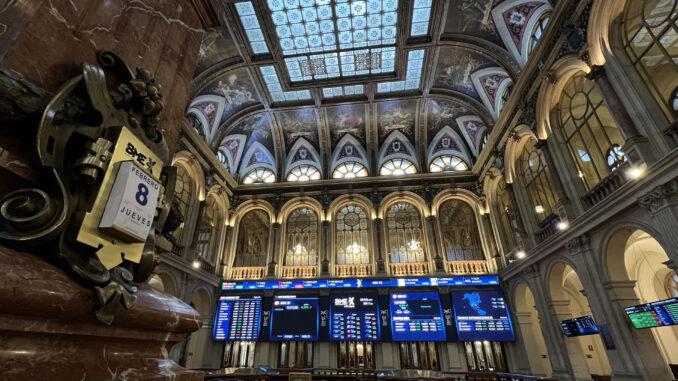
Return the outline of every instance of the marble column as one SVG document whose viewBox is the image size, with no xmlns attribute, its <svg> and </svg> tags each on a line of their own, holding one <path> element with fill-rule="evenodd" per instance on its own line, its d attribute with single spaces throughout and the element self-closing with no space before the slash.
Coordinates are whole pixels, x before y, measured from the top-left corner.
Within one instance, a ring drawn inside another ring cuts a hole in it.
<svg viewBox="0 0 678 381">
<path fill-rule="evenodd" d="M 279 241 L 281 227 L 281 223 L 275 222 L 271 224 L 271 239 L 272 241 L 270 246 L 268 267 L 267 272 L 267 277 L 272 278 L 276 277 L 277 258 L 280 252 Z M 281 258 L 281 262 L 282 260 L 284 266 L 284 258 Z"/>
<path fill-rule="evenodd" d="M 222 252 L 221 263 L 221 276 L 225 278 L 227 277 L 227 272 L 230 261 L 231 255 L 235 253 L 235 248 L 231 252 L 231 247 L 236 245 L 232 245 L 234 240 L 233 233 L 234 229 L 231 225 L 227 225 L 225 230 L 224 247 Z"/>
<path fill-rule="evenodd" d="M 591 380 L 591 375 L 586 361 L 586 357 L 578 340 L 573 340 L 565 337 L 561 330 L 559 333 L 560 339 L 564 348 L 565 348 L 570 361 L 572 371 L 576 380 Z M 560 321 L 573 318 L 570 300 L 552 300 L 547 301 L 551 311 L 550 319 L 559 324 Z"/>
<path fill-rule="evenodd" d="M 329 276 L 329 266 L 331 262 L 330 259 L 331 243 L 332 235 L 330 229 L 330 221 L 324 220 L 321 225 L 321 245 L 323 254 L 321 270 L 321 276 Z"/>
<path fill-rule="evenodd" d="M 483 236 L 487 237 L 487 244 L 490 250 L 487 260 L 495 263 L 493 265 L 494 269 L 490 267 L 490 271 L 495 272 L 498 268 L 502 267 L 502 268 L 506 266 L 506 264 L 504 256 L 499 254 L 499 250 L 495 236 L 492 222 L 488 213 L 486 213 L 481 216 L 481 223 L 483 227 L 485 233 L 481 237 Z"/>
<path fill-rule="evenodd" d="M 198 258 L 200 254 L 197 246 L 199 238 L 201 226 L 201 222 L 204 215 L 206 205 L 206 201 L 200 201 L 196 218 L 194 225 L 193 235 L 191 241 L 191 249 L 188 255 L 192 255 L 192 258 L 188 258 L 194 260 Z"/>
<path fill-rule="evenodd" d="M 427 217 L 428 225 L 429 223 L 430 241 L 430 253 L 433 254 L 433 258 L 435 265 L 435 272 L 443 274 L 445 273 L 445 262 L 441 255 L 441 249 L 438 244 L 438 237 L 440 237 L 438 220 L 437 216 L 431 215 Z"/>
<path fill-rule="evenodd" d="M 657 161 L 647 137 L 642 136 L 634 124 L 625 107 L 621 101 L 616 91 L 610 82 L 605 70 L 604 66 L 593 66 L 586 79 L 593 80 L 620 132 L 625 141 L 625 143 L 622 149 L 629 161 L 633 164 L 651 163 Z"/>
<path fill-rule="evenodd" d="M 638 199 L 639 205 L 645 209 L 650 213 L 652 226 L 660 235 L 660 237 L 653 237 L 661 244 L 667 255 L 674 263 L 678 263 L 678 180 L 674 179 L 667 183 L 656 187 L 652 190 Z"/>
<path fill-rule="evenodd" d="M 511 211 L 515 225 L 517 242 L 516 243 L 519 249 L 526 250 L 525 241 L 527 233 L 523 222 L 525 217 L 523 216 L 520 207 L 519 209 L 514 189 L 513 184 L 509 183 L 506 183 L 506 191 L 509 196 L 510 203 L 511 207 Z"/>
<path fill-rule="evenodd" d="M 562 221 L 567 221 L 568 219 L 573 219 L 576 217 L 572 203 L 567 194 L 564 187 L 561 175 L 553 159 L 553 156 L 547 140 L 539 140 L 535 147 L 540 149 L 545 159 L 556 196 L 558 199 L 555 206 L 558 211 L 559 216 Z"/>
<path fill-rule="evenodd" d="M 374 225 L 374 234 L 376 242 L 377 266 L 377 273 L 383 274 L 387 271 L 385 267 L 386 262 L 384 258 L 384 252 L 382 244 L 383 240 L 383 219 L 379 218 L 373 219 Z"/>
<path fill-rule="evenodd" d="M 656 379 L 665 379 L 670 376 L 658 347 L 652 338 L 651 332 L 632 329 L 622 307 L 638 304 L 638 300 L 633 289 L 635 282 L 610 282 L 603 284 L 600 276 L 601 270 L 595 260 L 600 255 L 595 255 L 586 235 L 581 235 L 567 242 L 566 247 L 576 265 L 576 272 L 585 291 L 594 318 L 600 330 L 609 330 L 609 339 L 601 334 L 614 379 L 633 380 Z"/>
</svg>

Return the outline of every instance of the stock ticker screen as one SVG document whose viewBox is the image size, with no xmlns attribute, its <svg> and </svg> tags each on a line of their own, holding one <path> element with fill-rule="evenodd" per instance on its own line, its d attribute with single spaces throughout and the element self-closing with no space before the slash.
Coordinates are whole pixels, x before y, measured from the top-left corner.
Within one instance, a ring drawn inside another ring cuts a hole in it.
<svg viewBox="0 0 678 381">
<path fill-rule="evenodd" d="M 678 325 L 678 298 L 672 298 L 625 308 L 626 312 L 635 328 L 649 328 L 674 325 Z"/>
<path fill-rule="evenodd" d="M 445 341 L 446 337 L 441 310 L 439 295 L 437 292 L 395 292 L 390 294 L 390 308 L 392 335 L 394 341 Z"/>
<path fill-rule="evenodd" d="M 271 317 L 271 328 L 270 341 L 317 341 L 318 335 L 318 296 L 277 295 L 273 302 Z"/>
<path fill-rule="evenodd" d="M 471 291 L 452 291 L 452 299 L 454 312 L 458 335 L 460 341 L 512 341 L 515 339 L 509 315 L 509 311 L 505 299 L 503 291 L 499 290 L 473 290 Z"/>
<path fill-rule="evenodd" d="M 378 299 L 376 294 L 369 294 L 353 293 L 351 294 L 344 294 L 332 295 L 330 298 L 330 337 L 331 341 L 376 341 L 380 340 Z"/>
<path fill-rule="evenodd" d="M 219 301 L 214 327 L 213 336 L 214 340 L 223 341 L 223 340 L 234 341 L 255 341 L 259 339 L 259 334 L 261 315 L 261 296 L 222 296 Z"/>
</svg>

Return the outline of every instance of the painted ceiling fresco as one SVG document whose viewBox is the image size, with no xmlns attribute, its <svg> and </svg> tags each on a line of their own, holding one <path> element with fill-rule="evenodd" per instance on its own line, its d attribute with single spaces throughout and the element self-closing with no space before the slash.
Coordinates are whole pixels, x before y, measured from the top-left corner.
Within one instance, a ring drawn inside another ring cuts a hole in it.
<svg viewBox="0 0 678 381">
<path fill-rule="evenodd" d="M 427 171 L 430 162 L 436 155 L 453 154 L 462 158 L 472 168 L 505 103 L 525 61 L 526 49 L 538 19 L 543 19 L 552 6 L 545 0 L 466 0 L 430 1 L 431 13 L 448 12 L 441 18 L 431 17 L 429 29 L 418 26 L 416 38 L 429 37 L 410 46 L 413 13 L 403 14 L 403 8 L 412 11 L 415 3 L 428 6 L 429 2 L 410 0 L 389 1 L 397 5 L 398 28 L 395 59 L 395 72 L 374 76 L 345 78 L 340 80 L 316 79 L 301 83 L 288 81 L 289 59 L 298 56 L 288 52 L 283 55 L 272 14 L 265 0 L 236 0 L 223 3 L 226 25 L 206 32 L 193 87 L 197 90 L 187 110 L 198 122 L 196 127 L 211 148 L 227 157 L 227 165 L 237 181 L 254 166 L 261 165 L 274 170 L 277 179 L 284 179 L 290 166 L 305 163 L 317 166 L 326 180 L 339 163 L 349 160 L 361 162 L 372 176 L 377 174 L 381 163 L 391 157 L 409 158 L 422 173 Z M 386 83 L 399 83 L 412 75 L 407 59 L 414 50 L 423 52 L 423 63 L 416 67 L 421 76 L 418 88 L 395 87 L 387 93 L 377 91 Z M 327 92 L 337 86 L 360 87 L 360 92 Z M 253 37 L 266 55 L 258 59 L 252 47 Z M 273 97 L 271 92 L 286 94 L 305 93 L 303 97 Z M 263 67 L 278 79 L 273 82 L 262 74 Z M 304 68 L 314 78 L 315 64 L 309 60 L 310 67 Z M 370 60 L 387 59 L 382 55 L 368 55 Z M 259 31 L 254 38 L 250 30 L 255 27 Z M 377 44 L 369 48 L 373 50 L 385 46 Z M 304 52 L 304 56 L 313 57 L 314 52 Z M 441 35 L 431 35 L 432 30 L 439 30 Z M 320 9 L 314 0 L 308 0 L 314 7 Z M 247 26 L 240 20 L 247 17 Z"/>
</svg>

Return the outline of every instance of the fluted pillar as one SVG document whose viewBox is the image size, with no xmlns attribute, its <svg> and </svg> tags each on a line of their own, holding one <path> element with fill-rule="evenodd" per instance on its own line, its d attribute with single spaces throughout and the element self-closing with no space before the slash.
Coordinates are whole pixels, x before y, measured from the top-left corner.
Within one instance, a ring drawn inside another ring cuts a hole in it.
<svg viewBox="0 0 678 381">
<path fill-rule="evenodd" d="M 382 274 L 386 272 L 384 254 L 382 243 L 383 239 L 383 219 L 379 218 L 373 219 L 374 225 L 374 235 L 376 239 L 377 268 L 377 272 Z"/>
<path fill-rule="evenodd" d="M 678 263 L 678 224 L 678 180 L 674 180 L 656 187 L 651 191 L 638 199 L 639 205 L 645 209 L 650 213 L 652 226 L 660 235 L 660 237 L 655 237 L 661 244 L 670 260 L 674 263 Z"/>
<path fill-rule="evenodd" d="M 329 276 L 329 270 L 331 245 L 331 241 L 332 233 L 330 230 L 330 221 L 324 220 L 321 225 L 321 245 L 323 252 L 323 256 L 321 266 L 321 276 Z"/>
</svg>

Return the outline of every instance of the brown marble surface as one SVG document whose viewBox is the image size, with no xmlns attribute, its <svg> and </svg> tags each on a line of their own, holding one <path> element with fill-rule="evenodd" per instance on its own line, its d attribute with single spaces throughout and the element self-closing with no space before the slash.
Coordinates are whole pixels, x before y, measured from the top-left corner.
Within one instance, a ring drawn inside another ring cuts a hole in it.
<svg viewBox="0 0 678 381">
<path fill-rule="evenodd" d="M 169 353 L 173 345 L 184 340 L 187 334 L 200 328 L 201 322 L 198 312 L 179 300 L 144 286 L 138 293 L 138 299 L 133 307 L 116 318 L 111 327 L 98 323 L 93 313 L 96 306 L 96 296 L 92 290 L 72 280 L 60 269 L 34 255 L 0 247 L 0 267 L 2 271 L 0 278 L 0 381 L 27 380 L 202 380 L 202 374 L 184 369 L 169 359 Z"/>
<path fill-rule="evenodd" d="M 132 68 L 143 66 L 155 74 L 166 100 L 166 106 L 161 116 L 161 125 L 172 153 L 181 129 L 179 121 L 183 120 L 191 83 L 198 58 L 203 30 L 191 0 L 127 0 L 105 1 L 77 0 L 48 0 L 42 1 L 16 0 L 5 14 L 0 13 L 0 32 L 6 19 L 16 15 L 17 28 L 21 28 L 16 41 L 7 44 L 0 33 L 0 53 L 7 51 L 0 64 L 21 74 L 27 79 L 48 90 L 54 92 L 67 80 L 80 73 L 82 62 L 96 63 L 96 50 L 110 50 L 116 53 Z M 23 21 L 27 26 L 21 27 Z"/>
</svg>

